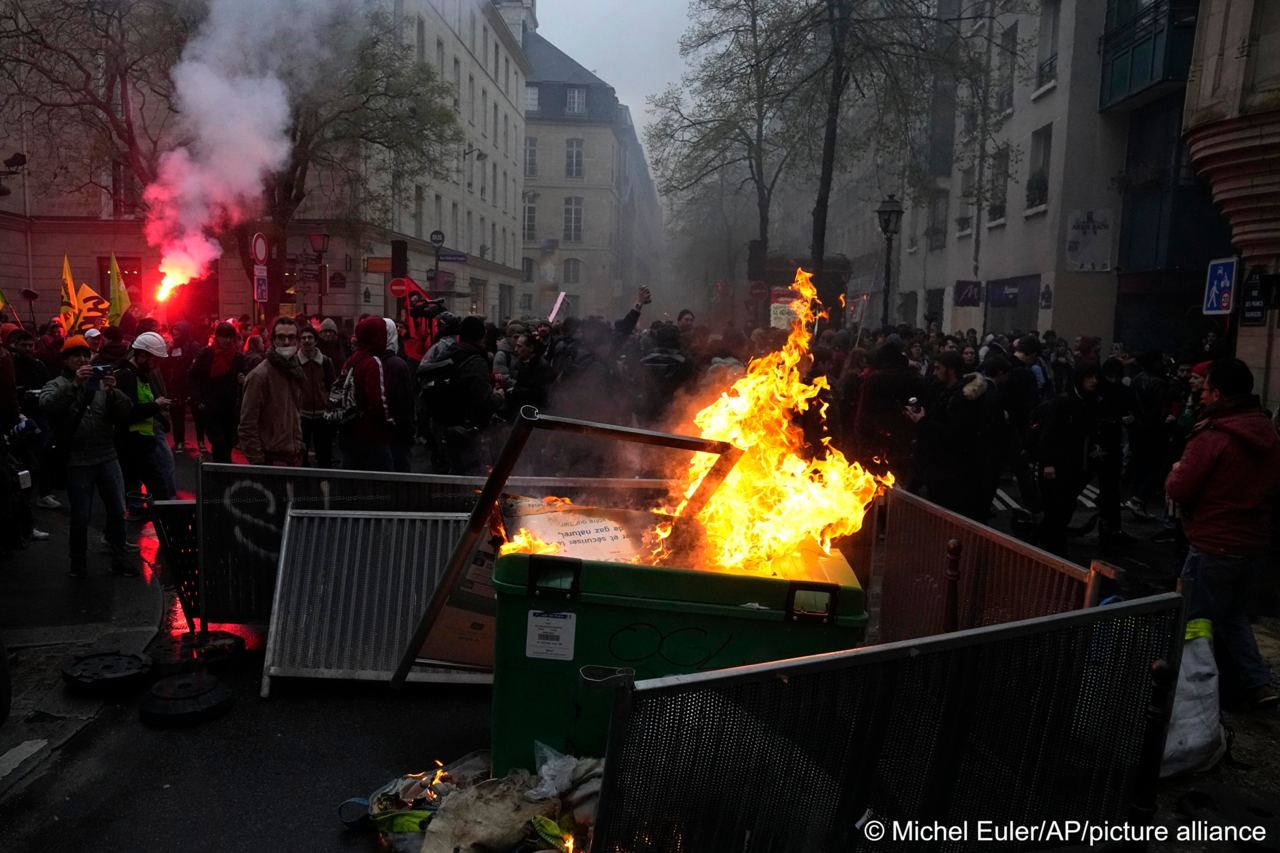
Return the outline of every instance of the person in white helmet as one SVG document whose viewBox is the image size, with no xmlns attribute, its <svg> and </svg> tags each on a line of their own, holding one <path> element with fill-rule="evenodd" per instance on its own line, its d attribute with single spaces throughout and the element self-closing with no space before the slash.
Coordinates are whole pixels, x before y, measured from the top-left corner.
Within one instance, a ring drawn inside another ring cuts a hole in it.
<svg viewBox="0 0 1280 853">
<path fill-rule="evenodd" d="M 122 465 L 131 516 L 142 511 L 142 506 L 138 497 L 144 484 L 152 500 L 168 500 L 174 497 L 156 459 L 156 437 L 157 419 L 167 432 L 167 413 L 170 401 L 165 392 L 161 373 L 154 361 L 168 357 L 167 347 L 162 335 L 148 330 L 134 339 L 128 354 L 115 368 L 116 385 L 132 403 L 130 418 L 120 428 L 117 435 L 117 445 Z"/>
</svg>

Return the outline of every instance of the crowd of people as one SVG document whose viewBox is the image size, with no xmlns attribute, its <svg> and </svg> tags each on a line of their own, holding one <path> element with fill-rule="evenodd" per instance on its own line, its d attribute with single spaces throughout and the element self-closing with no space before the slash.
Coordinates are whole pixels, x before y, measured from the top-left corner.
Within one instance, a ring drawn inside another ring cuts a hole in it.
<svg viewBox="0 0 1280 853">
<path fill-rule="evenodd" d="M 344 331 L 332 317 L 282 317 L 256 328 L 247 316 L 197 329 L 185 320 L 165 329 L 151 318 L 64 337 L 56 321 L 36 331 L 5 323 L 0 350 L 0 416 L 12 451 L 28 451 L 36 508 L 58 508 L 55 490 L 65 487 L 71 519 L 70 572 L 84 576 L 94 493 L 106 511 L 104 545 L 115 573 L 134 574 L 125 519 L 145 513 L 144 501 L 173 498 L 175 451 L 229 464 L 237 447 L 249 464 L 407 472 L 416 467 L 438 473 L 481 475 L 495 456 L 506 427 L 524 406 L 589 420 L 659 429 L 687 429 L 691 408 L 714 397 L 744 373 L 752 358 L 783 346 L 787 329 L 710 327 L 689 311 L 641 325 L 650 292 L 643 287 L 624 317 L 494 323 L 435 310 L 424 325 L 365 315 Z M 1260 408 L 1248 367 L 1225 355 L 1213 334 L 1170 359 L 1157 351 L 1132 355 L 1117 343 L 1105 357 L 1096 338 L 1063 339 L 1051 331 L 985 335 L 901 327 L 876 330 L 821 329 L 803 367 L 825 405 L 798 417 L 815 453 L 829 435 L 831 446 L 947 509 L 978 521 L 988 521 L 1003 477 L 1018 484 L 1020 529 L 1045 549 L 1066 555 L 1070 537 L 1097 526 L 1101 551 L 1123 550 L 1133 539 L 1123 528 L 1123 514 L 1163 520 L 1162 538 L 1189 549 L 1185 572 L 1212 575 L 1234 591 L 1244 570 L 1222 559 L 1258 560 L 1270 546 L 1270 514 L 1280 481 L 1276 426 Z M 542 457 L 545 475 L 625 473 L 604 450 L 580 447 Z M 1082 489 L 1097 481 L 1097 513 L 1084 524 L 1072 526 Z M 41 539 L 27 506 L 18 506 L 11 537 Z M 1249 659 L 1244 629 L 1236 621 L 1234 642 Z M 1260 659 L 1254 646 L 1249 679 L 1257 683 Z"/>
</svg>

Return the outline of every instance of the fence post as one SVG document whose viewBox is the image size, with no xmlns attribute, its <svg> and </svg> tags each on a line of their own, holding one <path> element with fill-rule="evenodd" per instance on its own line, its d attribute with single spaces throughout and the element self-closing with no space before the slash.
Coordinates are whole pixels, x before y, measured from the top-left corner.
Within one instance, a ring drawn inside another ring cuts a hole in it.
<svg viewBox="0 0 1280 853">
<path fill-rule="evenodd" d="M 958 587 L 960 571 L 960 557 L 962 548 L 960 540 L 952 538 L 948 542 L 946 548 L 945 580 L 946 584 L 944 601 L 943 632 L 948 633 L 956 631 L 958 627 L 959 592 Z"/>
<path fill-rule="evenodd" d="M 1156 798 L 1167 728 L 1171 717 L 1177 672 L 1165 659 L 1158 659 L 1151 664 L 1148 688 L 1149 700 L 1145 715 L 1146 727 L 1145 736 L 1141 748 L 1130 811 L 1130 819 L 1135 825 L 1143 826 L 1152 824 L 1156 810 Z M 1125 846 L 1130 849 L 1146 849 L 1146 845 L 1129 844 Z"/>
</svg>

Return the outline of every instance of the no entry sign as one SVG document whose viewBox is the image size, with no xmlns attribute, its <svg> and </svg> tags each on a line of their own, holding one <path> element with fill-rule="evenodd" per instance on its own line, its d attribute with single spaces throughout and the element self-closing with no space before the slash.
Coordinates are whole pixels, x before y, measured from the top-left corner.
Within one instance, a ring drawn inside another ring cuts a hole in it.
<svg viewBox="0 0 1280 853">
<path fill-rule="evenodd" d="M 389 283 L 389 290 L 392 296 L 398 298 L 402 298 L 406 296 L 408 291 L 408 280 L 405 278 L 394 278 Z"/>
</svg>

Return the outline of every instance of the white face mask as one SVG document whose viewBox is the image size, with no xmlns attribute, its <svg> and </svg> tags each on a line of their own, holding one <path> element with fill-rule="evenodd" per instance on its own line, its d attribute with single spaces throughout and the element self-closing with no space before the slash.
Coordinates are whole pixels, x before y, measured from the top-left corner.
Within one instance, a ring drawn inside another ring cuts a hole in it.
<svg viewBox="0 0 1280 853">
<path fill-rule="evenodd" d="M 279 355 L 286 359 L 293 358 L 297 352 L 297 346 L 278 346 L 274 349 Z"/>
</svg>

